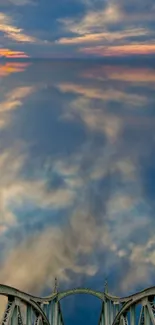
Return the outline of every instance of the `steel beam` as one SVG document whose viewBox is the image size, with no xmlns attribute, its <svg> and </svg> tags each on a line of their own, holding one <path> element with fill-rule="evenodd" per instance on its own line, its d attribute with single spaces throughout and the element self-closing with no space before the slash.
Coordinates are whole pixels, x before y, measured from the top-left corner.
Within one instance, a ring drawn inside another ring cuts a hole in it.
<svg viewBox="0 0 155 325">
<path fill-rule="evenodd" d="M 27 307 L 26 323 L 26 325 L 32 325 L 32 306 L 28 304 Z"/>
<path fill-rule="evenodd" d="M 130 307 L 130 325 L 136 325 L 136 318 L 135 309 L 135 305 L 134 305 Z"/>
<path fill-rule="evenodd" d="M 17 304 L 14 308 L 11 318 L 11 325 L 17 325 L 18 323 L 18 309 Z"/>
</svg>

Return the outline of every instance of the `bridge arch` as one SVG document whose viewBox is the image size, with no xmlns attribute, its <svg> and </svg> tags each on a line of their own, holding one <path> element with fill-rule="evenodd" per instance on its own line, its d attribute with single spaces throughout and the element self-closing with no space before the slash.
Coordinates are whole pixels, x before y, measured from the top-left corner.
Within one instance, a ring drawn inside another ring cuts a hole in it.
<svg viewBox="0 0 155 325">
<path fill-rule="evenodd" d="M 57 294 L 57 300 L 59 301 L 68 296 L 76 294 L 86 294 L 94 296 L 103 301 L 104 301 L 105 297 L 104 299 L 104 293 L 102 292 L 89 289 L 85 288 L 77 288 L 73 289 L 61 292 Z"/>
</svg>

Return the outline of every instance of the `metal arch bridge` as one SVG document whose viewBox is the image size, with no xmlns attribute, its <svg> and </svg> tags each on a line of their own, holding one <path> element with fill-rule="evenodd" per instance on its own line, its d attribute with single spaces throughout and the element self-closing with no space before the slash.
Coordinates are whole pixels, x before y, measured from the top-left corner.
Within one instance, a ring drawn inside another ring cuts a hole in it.
<svg viewBox="0 0 155 325">
<path fill-rule="evenodd" d="M 93 295 L 102 300 L 102 306 L 99 318 L 95 324 L 100 325 L 155 325 L 155 287 L 151 287 L 127 297 L 117 297 L 108 293 L 107 289 L 103 292 L 93 290 L 84 288 L 80 288 L 59 292 L 58 292 L 56 286 L 54 291 L 50 296 L 42 297 L 36 297 L 11 287 L 4 285 L 0 285 L 0 295 L 6 296 L 8 299 L 5 311 L 0 324 L 3 325 L 64 325 L 64 323 L 60 305 L 60 300 L 67 296 L 80 293 Z"/>
</svg>

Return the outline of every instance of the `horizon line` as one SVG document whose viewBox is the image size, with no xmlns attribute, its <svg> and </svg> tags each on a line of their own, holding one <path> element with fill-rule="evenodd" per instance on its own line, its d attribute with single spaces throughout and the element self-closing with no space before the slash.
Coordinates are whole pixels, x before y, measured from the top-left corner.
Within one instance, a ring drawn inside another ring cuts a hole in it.
<svg viewBox="0 0 155 325">
<path fill-rule="evenodd" d="M 33 56 L 25 57 L 8 57 L 0 56 L 0 61 L 17 61 L 15 60 L 23 61 L 40 60 L 114 60 L 121 59 L 119 60 L 130 59 L 155 59 L 155 54 L 143 54 L 139 55 L 135 54 L 134 55 L 130 55 L 114 56 L 105 56 L 101 57 L 97 56 L 91 57 L 54 57 L 31 57 Z"/>
</svg>

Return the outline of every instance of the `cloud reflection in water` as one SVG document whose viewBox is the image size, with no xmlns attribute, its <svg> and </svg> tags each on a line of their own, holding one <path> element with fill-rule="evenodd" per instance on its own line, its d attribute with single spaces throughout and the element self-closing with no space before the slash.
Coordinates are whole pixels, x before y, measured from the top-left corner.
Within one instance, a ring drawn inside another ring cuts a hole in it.
<svg viewBox="0 0 155 325">
<path fill-rule="evenodd" d="M 30 66 L 10 63 L 0 67 L 0 73 L 3 83 L 0 93 L 0 227 L 1 266 L 0 282 L 37 294 L 50 290 L 55 276 L 58 276 L 62 288 L 88 284 L 92 286 L 96 284 L 101 289 L 105 275 L 109 274 L 110 288 L 115 294 L 121 295 L 154 283 L 155 247 L 154 222 L 154 199 L 153 194 L 154 174 L 149 173 L 153 168 L 154 161 L 155 121 L 154 108 L 155 70 L 147 67 L 132 68 L 126 65 L 106 65 L 60 61 L 62 62 L 35 63 Z"/>
</svg>

